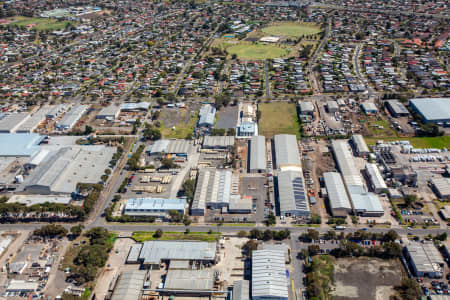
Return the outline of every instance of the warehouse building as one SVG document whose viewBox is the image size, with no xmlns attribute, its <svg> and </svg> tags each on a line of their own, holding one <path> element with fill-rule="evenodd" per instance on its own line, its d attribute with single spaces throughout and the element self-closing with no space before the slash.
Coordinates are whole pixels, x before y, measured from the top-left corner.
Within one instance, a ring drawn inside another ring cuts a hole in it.
<svg viewBox="0 0 450 300">
<path fill-rule="evenodd" d="M 254 136 L 257 134 L 256 129 L 257 127 L 255 122 L 251 121 L 244 121 L 238 126 L 238 130 L 237 135 L 240 137 L 249 137 Z"/>
<path fill-rule="evenodd" d="M 301 171 L 290 170 L 280 171 L 277 178 L 278 186 L 278 196 L 280 211 L 280 215 L 287 216 L 308 217 L 310 216 L 310 212 L 303 175 Z"/>
<path fill-rule="evenodd" d="M 421 277 L 438 278 L 442 278 L 443 274 L 443 269 L 445 262 L 438 249 L 434 246 L 433 242 L 427 242 L 422 243 L 416 242 L 412 242 L 404 248 L 405 255 L 416 277 Z"/>
<path fill-rule="evenodd" d="M 9 198 L 8 203 L 19 203 L 28 206 L 32 206 L 32 205 L 48 203 L 55 204 L 62 204 L 66 205 L 70 204 L 71 200 L 72 200 L 70 196 L 64 195 L 29 195 L 13 195 Z"/>
<path fill-rule="evenodd" d="M 208 294 L 211 294 L 213 290 L 213 274 L 211 269 L 193 269 L 185 270 L 169 269 L 166 276 L 164 283 L 164 287 L 161 293 L 165 294 L 169 293 L 171 295 L 184 295 L 186 296 L 191 295 L 196 296 Z"/>
<path fill-rule="evenodd" d="M 34 292 L 38 289 L 39 285 L 39 282 L 34 282 L 22 280 L 18 280 L 12 279 L 14 280 L 11 280 L 6 289 L 6 295 L 9 296 L 15 296 L 17 293 L 17 297 L 19 293 L 29 293 Z"/>
<path fill-rule="evenodd" d="M 205 136 L 203 140 L 202 148 L 207 149 L 212 149 L 221 150 L 230 149 L 233 145 L 234 147 L 235 140 L 234 136 Z"/>
<path fill-rule="evenodd" d="M 410 99 L 410 106 L 413 110 L 419 114 L 423 121 L 423 122 L 428 123 L 430 122 L 435 123 L 445 123 L 450 122 L 450 98 L 419 98 L 415 99 Z"/>
<path fill-rule="evenodd" d="M 299 101 L 299 107 L 301 116 L 302 115 L 308 115 L 312 116 L 314 113 L 315 108 L 313 103 L 312 102 L 304 101 Z"/>
<path fill-rule="evenodd" d="M 334 217 L 346 217 L 352 208 L 348 197 L 346 192 L 345 187 L 340 174 L 336 172 L 328 172 L 323 174 L 324 181 L 327 192 L 327 195 L 331 212 Z"/>
<path fill-rule="evenodd" d="M 66 111 L 66 105 L 62 104 L 58 104 L 60 105 L 55 105 L 51 107 L 51 108 L 48 113 L 47 111 L 46 118 L 50 119 L 54 119 L 61 115 L 62 113 Z"/>
<path fill-rule="evenodd" d="M 237 193 L 232 193 L 233 176 L 232 171 L 228 170 L 206 169 L 202 169 L 199 171 L 195 193 L 191 208 L 191 215 L 204 215 L 206 208 L 216 209 L 220 209 L 229 205 L 231 195 Z"/>
<path fill-rule="evenodd" d="M 363 111 L 367 114 L 375 114 L 379 111 L 378 110 L 375 104 L 371 102 L 363 102 L 361 105 Z"/>
<path fill-rule="evenodd" d="M 149 102 L 140 102 L 136 103 L 123 103 L 121 106 L 121 111 L 124 112 L 131 112 L 144 111 L 148 111 L 150 104 Z"/>
<path fill-rule="evenodd" d="M 288 290 L 288 284 L 284 253 L 283 251 L 271 250 L 256 250 L 252 252 L 252 300 L 287 300 L 289 295 Z"/>
<path fill-rule="evenodd" d="M 377 196 L 378 195 L 369 192 L 365 189 L 360 172 L 355 166 L 354 158 L 351 152 L 347 141 L 343 140 L 332 140 L 332 146 L 334 155 L 338 168 L 342 175 L 350 199 L 355 213 L 364 216 L 370 216 L 374 217 L 383 215 L 384 211 L 380 201 Z"/>
<path fill-rule="evenodd" d="M 441 177 L 434 177 L 430 180 L 433 190 L 440 199 L 450 199 L 450 180 L 449 178 Z"/>
<path fill-rule="evenodd" d="M 63 131 L 72 129 L 76 124 L 88 108 L 88 105 L 74 105 L 64 116 L 61 120 L 57 122 L 55 126 L 57 130 Z"/>
<path fill-rule="evenodd" d="M 232 296 L 232 300 L 249 300 L 250 298 L 250 284 L 248 280 L 237 280 L 233 282 Z"/>
<path fill-rule="evenodd" d="M 14 113 L 7 115 L 3 118 L 0 121 L 0 133 L 15 133 L 18 128 L 27 121 L 30 117 L 31 116 L 27 113 Z"/>
<path fill-rule="evenodd" d="M 335 113 L 339 111 L 339 106 L 337 102 L 335 101 L 329 100 L 331 101 L 327 101 L 327 111 L 330 113 Z"/>
<path fill-rule="evenodd" d="M 368 147 L 362 135 L 358 134 L 356 134 L 352 136 L 352 145 L 354 146 L 355 152 L 358 156 L 362 157 L 366 157 L 368 156 L 370 152 Z"/>
<path fill-rule="evenodd" d="M 176 211 L 183 215 L 185 211 L 186 205 L 186 199 L 178 199 L 146 198 L 131 198 L 133 199 L 128 199 L 123 212 L 125 215 L 134 216 L 151 216 L 160 218 L 165 219 L 169 219 L 169 211 Z"/>
<path fill-rule="evenodd" d="M 188 140 L 169 140 L 161 139 L 163 140 L 158 140 L 153 143 L 146 148 L 146 153 L 151 156 L 164 156 L 168 154 L 174 155 L 188 159 L 188 155 L 190 148 L 190 144 Z"/>
<path fill-rule="evenodd" d="M 12 134 L 0 133 L 0 157 L 33 157 L 39 153 L 40 149 L 39 145 L 47 137 L 37 134 Z"/>
<path fill-rule="evenodd" d="M 379 194 L 385 192 L 388 188 L 385 182 L 377 165 L 372 163 L 367 163 L 365 167 L 365 171 L 367 176 L 369 180 L 369 184 L 371 188 L 375 193 Z"/>
<path fill-rule="evenodd" d="M 185 241 L 145 241 L 139 255 L 139 261 L 145 266 L 150 267 L 153 269 L 159 269 L 161 263 L 164 262 L 168 263 L 171 261 L 188 261 L 194 263 L 200 263 L 205 265 L 210 264 L 216 264 L 216 258 L 217 244 L 213 242 Z"/>
<path fill-rule="evenodd" d="M 142 291 L 144 284 L 146 273 L 146 271 L 140 270 L 133 270 L 131 271 L 126 271 L 121 274 L 115 287 L 112 295 L 111 300 L 140 300 L 142 296 Z"/>
<path fill-rule="evenodd" d="M 266 142 L 264 136 L 253 136 L 249 142 L 249 149 L 248 153 L 250 154 L 249 165 L 249 173 L 264 173 L 266 170 Z"/>
<path fill-rule="evenodd" d="M 100 119 L 113 120 L 117 119 L 121 111 L 121 107 L 116 105 L 109 105 L 109 106 L 102 108 L 98 114 L 97 113 L 96 119 Z"/>
<path fill-rule="evenodd" d="M 75 192 L 78 183 L 89 183 L 94 184 L 100 182 L 100 177 L 104 174 L 104 170 L 108 167 L 116 148 L 103 146 L 73 146 L 59 149 L 56 153 L 49 154 L 44 160 L 31 174 L 25 181 L 22 188 L 26 193 L 35 194 L 70 194 Z"/>
<path fill-rule="evenodd" d="M 18 133 L 31 133 L 35 131 L 46 119 L 47 114 L 55 107 L 53 106 L 44 106 L 41 108 L 27 119 L 25 122 L 24 121 L 16 131 Z"/>
<path fill-rule="evenodd" d="M 286 167 L 297 167 L 301 168 L 301 163 L 300 158 L 296 136 L 295 135 L 281 134 L 274 136 L 275 160 L 277 168 L 281 170 Z"/>
<path fill-rule="evenodd" d="M 198 126 L 201 127 L 205 127 L 212 128 L 214 127 L 216 110 L 212 105 L 208 104 L 204 104 L 201 108 L 199 112 L 199 117 Z"/>
<path fill-rule="evenodd" d="M 399 101 L 395 99 L 391 100 L 387 100 L 385 103 L 385 105 L 388 110 L 392 116 L 396 118 L 401 117 L 409 116 L 409 112 L 405 106 Z"/>
<path fill-rule="evenodd" d="M 231 195 L 230 198 L 230 202 L 228 206 L 227 212 L 231 214 L 250 214 L 252 210 L 253 201 L 253 197 L 242 197 L 239 195 Z"/>
</svg>

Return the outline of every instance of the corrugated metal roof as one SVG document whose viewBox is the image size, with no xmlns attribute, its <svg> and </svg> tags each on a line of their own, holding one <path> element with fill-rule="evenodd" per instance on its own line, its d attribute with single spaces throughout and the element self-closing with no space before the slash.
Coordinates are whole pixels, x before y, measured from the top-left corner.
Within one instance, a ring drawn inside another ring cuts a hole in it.
<svg viewBox="0 0 450 300">
<path fill-rule="evenodd" d="M 352 136 L 352 140 L 355 146 L 358 153 L 366 153 L 370 152 L 368 147 L 362 135 L 358 134 L 356 134 Z"/>
<path fill-rule="evenodd" d="M 367 163 L 366 166 L 366 170 L 370 180 L 375 190 L 387 189 L 387 186 L 381 174 L 377 165 L 372 163 Z"/>
<path fill-rule="evenodd" d="M 28 113 L 15 113 L 7 115 L 2 119 L 0 121 L 0 132 L 14 133 L 30 116 Z"/>
<path fill-rule="evenodd" d="M 141 102 L 137 103 L 123 103 L 121 107 L 121 110 L 125 111 L 128 110 L 148 110 L 150 106 L 150 103 L 148 102 Z"/>
<path fill-rule="evenodd" d="M 275 149 L 275 153 L 277 168 L 282 168 L 280 167 L 285 166 L 294 165 L 301 166 L 300 156 L 299 154 L 297 140 L 295 135 L 282 134 L 280 135 L 275 135 L 274 138 Z"/>
<path fill-rule="evenodd" d="M 235 140 L 234 136 L 205 136 L 203 142 L 203 147 L 208 148 L 223 148 L 230 147 L 234 145 Z"/>
<path fill-rule="evenodd" d="M 278 191 L 279 195 L 280 211 L 282 214 L 287 213 L 292 213 L 292 214 L 308 216 L 310 211 L 308 202 L 307 198 L 306 189 L 302 172 L 296 171 L 283 171 L 278 174 Z"/>
<path fill-rule="evenodd" d="M 51 106 L 43 106 L 29 118 L 24 122 L 21 124 L 17 130 L 17 132 L 32 132 L 46 119 L 46 115 L 54 108 Z"/>
<path fill-rule="evenodd" d="M 127 271 L 122 273 L 112 295 L 111 300 L 139 300 L 141 295 L 141 291 L 143 287 L 146 273 L 146 271 L 140 270 L 135 270 L 131 271 Z"/>
<path fill-rule="evenodd" d="M 200 126 L 205 125 L 213 126 L 215 122 L 215 120 L 216 108 L 209 104 L 206 104 L 202 106 L 199 112 L 199 121 L 198 123 Z"/>
<path fill-rule="evenodd" d="M 186 200 L 177 198 L 173 199 L 153 198 L 132 198 L 127 200 L 125 207 L 124 213 L 128 215 L 132 215 L 136 213 L 168 212 L 170 210 L 184 211 L 186 204 Z"/>
<path fill-rule="evenodd" d="M 266 170 L 266 146 L 265 137 L 263 136 L 253 136 L 250 140 L 250 170 Z"/>
<path fill-rule="evenodd" d="M 39 145 L 45 137 L 38 134 L 16 134 L 0 133 L 0 156 L 15 156 L 19 157 L 22 156 L 33 156 L 37 154 L 40 149 Z"/>
<path fill-rule="evenodd" d="M 418 271 L 427 273 L 438 272 L 442 272 L 440 265 L 445 265 L 443 258 L 439 252 L 439 250 L 434 246 L 432 242 L 418 243 L 420 242 L 412 242 L 406 247 L 413 263 Z"/>
<path fill-rule="evenodd" d="M 359 186 L 363 186 L 363 182 L 359 170 L 356 169 L 353 156 L 349 148 L 347 141 L 343 140 L 332 140 L 332 146 L 335 156 L 337 164 L 345 182 L 347 186 L 355 185 Z"/>
<path fill-rule="evenodd" d="M 100 117 L 115 117 L 119 112 L 120 114 L 121 107 L 116 105 L 109 105 L 109 106 L 102 108 L 98 114 L 97 113 L 97 118 Z"/>
<path fill-rule="evenodd" d="M 189 148 L 190 146 L 189 141 L 185 140 L 157 140 L 151 145 L 147 146 L 147 147 L 146 151 L 151 153 L 152 154 L 162 153 L 171 154 L 186 154 L 189 152 Z"/>
<path fill-rule="evenodd" d="M 89 106 L 87 105 L 75 105 L 63 116 L 61 120 L 56 123 L 56 128 L 61 129 L 71 129 L 81 117 L 85 112 Z"/>
<path fill-rule="evenodd" d="M 351 210 L 351 204 L 346 192 L 345 187 L 340 174 L 336 172 L 328 172 L 323 174 L 323 176 L 328 196 L 331 209 L 338 209 L 342 208 Z"/>
<path fill-rule="evenodd" d="M 392 100 L 388 100 L 386 101 L 393 111 L 397 114 L 409 114 L 409 112 L 407 109 L 400 101 L 394 99 Z"/>
<path fill-rule="evenodd" d="M 308 101 L 302 101 L 298 104 L 300 105 L 300 109 L 301 113 L 310 113 L 314 111 L 314 107 L 313 103 L 312 103 Z"/>
<path fill-rule="evenodd" d="M 137 243 L 138 244 L 133 244 L 130 248 L 130 250 L 127 258 L 127 262 L 130 263 L 137 263 L 139 258 L 139 255 L 141 251 L 143 244 Z"/>
<path fill-rule="evenodd" d="M 164 283 L 164 289 L 175 290 L 213 290 L 213 278 L 211 269 L 189 270 L 173 270 L 169 269 L 167 273 L 165 282 Z"/>
<path fill-rule="evenodd" d="M 230 198 L 232 187 L 232 172 L 229 170 L 201 169 L 198 176 L 195 194 L 192 205 L 192 209 L 205 209 L 207 204 L 211 203 L 220 204 L 227 204 L 230 202 Z"/>
<path fill-rule="evenodd" d="M 437 190 L 442 197 L 449 197 L 450 195 L 450 179 L 442 177 L 433 177 L 432 179 L 431 177 L 431 182 L 436 190 Z"/>
<path fill-rule="evenodd" d="M 377 112 L 378 110 L 375 104 L 371 102 L 363 102 L 361 105 L 364 111 L 367 112 Z"/>
<path fill-rule="evenodd" d="M 350 192 L 350 197 L 352 201 L 354 209 L 359 212 L 368 213 L 378 213 L 383 214 L 384 212 L 383 208 L 381 204 L 377 195 L 373 193 L 368 192 L 370 193 L 364 191 L 364 193 L 359 192 L 355 193 Z"/>
<path fill-rule="evenodd" d="M 234 282 L 232 294 L 232 300 L 249 300 L 250 298 L 249 280 L 238 280 Z"/>
<path fill-rule="evenodd" d="M 446 120 L 450 119 L 450 98 L 417 98 L 410 100 L 410 104 L 423 115 L 425 119 L 429 121 L 438 120 Z"/>
<path fill-rule="evenodd" d="M 288 284 L 286 276 L 286 272 L 285 259 L 283 251 L 271 250 L 257 250 L 252 252 L 252 297 L 260 297 L 288 298 Z"/>
</svg>

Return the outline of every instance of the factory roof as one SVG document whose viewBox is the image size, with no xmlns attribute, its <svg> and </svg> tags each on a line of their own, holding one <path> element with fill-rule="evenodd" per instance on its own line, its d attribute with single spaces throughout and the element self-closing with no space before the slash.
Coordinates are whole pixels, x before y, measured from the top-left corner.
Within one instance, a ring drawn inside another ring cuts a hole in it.
<svg viewBox="0 0 450 300">
<path fill-rule="evenodd" d="M 216 255 L 216 242 L 183 241 L 145 241 L 139 257 L 145 264 L 159 264 L 163 260 L 214 260 Z"/>
<path fill-rule="evenodd" d="M 16 131 L 30 116 L 28 113 L 15 113 L 7 115 L 5 117 L 0 120 L 0 132 L 7 132 L 12 133 Z"/>
<path fill-rule="evenodd" d="M 297 166 L 301 166 L 300 156 L 299 154 L 296 136 L 295 135 L 282 134 L 278 135 L 274 136 L 275 151 L 275 155 L 277 167 L 279 169 L 284 166 L 290 166 L 292 165 Z"/>
<path fill-rule="evenodd" d="M 332 100 L 328 101 L 327 100 L 327 105 L 328 109 L 333 108 L 337 110 L 338 110 L 339 106 L 337 102 Z"/>
<path fill-rule="evenodd" d="M 125 206 L 125 213 L 129 212 L 138 211 L 156 211 L 180 210 L 184 211 L 186 204 L 186 200 L 177 198 L 173 199 L 153 198 L 133 198 L 127 200 L 127 204 Z"/>
<path fill-rule="evenodd" d="M 27 206 L 31 206 L 37 204 L 49 203 L 64 204 L 69 204 L 71 200 L 71 197 L 62 195 L 61 196 L 39 195 L 14 195 L 9 198 L 8 203 L 18 203 L 23 204 Z"/>
<path fill-rule="evenodd" d="M 239 195 L 231 195 L 230 198 L 229 207 L 229 211 L 239 211 L 246 210 L 250 211 L 252 209 L 253 199 L 250 197 L 242 197 Z"/>
<path fill-rule="evenodd" d="M 423 273 L 432 272 L 442 272 L 441 265 L 444 265 L 444 260 L 438 249 L 436 248 L 432 242 L 426 242 L 422 243 L 416 242 L 412 242 L 406 246 L 409 254 L 418 272 L 425 272 Z"/>
<path fill-rule="evenodd" d="M 135 270 L 131 271 L 127 271 L 122 273 L 112 295 L 111 300 L 139 300 L 141 295 L 141 291 L 143 287 L 146 275 L 146 271 L 140 270 Z"/>
<path fill-rule="evenodd" d="M 368 113 L 372 112 L 377 112 L 378 110 L 375 104 L 371 102 L 363 102 L 361 105 L 361 106 L 365 113 L 370 112 Z"/>
<path fill-rule="evenodd" d="M 377 165 L 372 163 L 367 163 L 366 166 L 366 170 L 368 174 L 370 180 L 375 190 L 387 189 L 387 186 L 381 174 Z"/>
<path fill-rule="evenodd" d="M 150 103 L 148 102 L 140 102 L 136 103 L 123 103 L 121 106 L 121 110 L 125 111 L 128 110 L 128 111 L 133 110 L 148 110 L 150 106 Z"/>
<path fill-rule="evenodd" d="M 110 105 L 101 109 L 100 111 L 97 115 L 97 117 L 115 117 L 119 112 L 120 114 L 121 107 L 116 105 Z"/>
<path fill-rule="evenodd" d="M 54 108 L 51 106 L 44 106 L 41 108 L 30 117 L 23 122 L 19 127 L 16 132 L 31 132 L 35 130 L 46 118 L 46 115 Z"/>
<path fill-rule="evenodd" d="M 265 137 L 263 136 L 253 136 L 250 140 L 250 163 L 249 161 L 250 170 L 265 170 L 266 168 L 266 146 Z"/>
<path fill-rule="evenodd" d="M 187 270 L 178 270 L 170 269 L 167 273 L 166 278 L 164 284 L 164 289 L 175 290 L 213 290 L 213 275 L 211 269 Z"/>
<path fill-rule="evenodd" d="M 278 174 L 278 187 L 280 207 L 280 212 L 293 211 L 297 211 L 307 213 L 309 213 L 309 208 L 304 181 L 303 175 L 301 171 L 294 171 L 290 170 L 288 171 L 283 171 Z"/>
<path fill-rule="evenodd" d="M 286 272 L 285 259 L 283 251 L 271 250 L 257 250 L 252 252 L 252 297 L 283 298 L 288 298 L 288 284 L 286 276 Z"/>
<path fill-rule="evenodd" d="M 147 146 L 147 147 L 146 151 L 151 153 L 152 154 L 160 153 L 173 154 L 186 154 L 189 152 L 189 148 L 190 146 L 189 141 L 185 140 L 157 140 L 151 145 Z"/>
<path fill-rule="evenodd" d="M 39 285 L 39 282 L 33 282 L 22 280 L 13 280 L 15 279 L 11 280 L 6 290 L 9 292 L 22 291 L 36 291 Z"/>
<path fill-rule="evenodd" d="M 45 137 L 38 134 L 25 134 L 18 134 L 0 133 L 0 156 L 33 156 L 38 153 L 40 148 L 39 145 Z"/>
<path fill-rule="evenodd" d="M 63 116 L 61 120 L 57 122 L 56 127 L 59 128 L 68 129 L 72 128 L 88 108 L 88 105 L 75 105 Z"/>
<path fill-rule="evenodd" d="M 230 202 L 230 198 L 232 191 L 232 173 L 230 170 L 200 169 L 195 192 L 195 193 L 192 205 L 192 209 L 204 209 L 207 203 L 220 203 L 227 204 Z"/>
<path fill-rule="evenodd" d="M 213 126 L 215 121 L 215 117 L 216 111 L 215 107 L 209 104 L 206 104 L 202 106 L 199 112 L 199 119 L 198 124 L 201 125 L 208 125 Z"/>
<path fill-rule="evenodd" d="M 335 157 L 340 171 L 347 186 L 355 185 L 358 186 L 363 186 L 362 178 L 361 178 L 359 170 L 356 169 L 353 156 L 349 148 L 347 141 L 343 140 L 333 140 L 332 145 Z"/>
<path fill-rule="evenodd" d="M 424 118 L 429 121 L 440 120 L 450 120 L 450 98 L 418 98 L 416 99 L 411 99 L 410 104 L 417 109 Z"/>
<path fill-rule="evenodd" d="M 352 136 L 352 140 L 355 146 L 358 153 L 366 153 L 370 152 L 368 147 L 362 135 L 358 134 L 356 134 Z"/>
<path fill-rule="evenodd" d="M 336 209 L 340 208 L 351 209 L 351 205 L 348 197 L 340 174 L 336 172 L 328 172 L 323 174 L 323 176 L 328 196 L 331 209 Z"/>
<path fill-rule="evenodd" d="M 232 293 L 232 299 L 235 300 L 249 300 L 250 297 L 249 282 L 248 280 L 235 280 L 234 283 Z"/>
<path fill-rule="evenodd" d="M 314 106 L 312 102 L 305 101 L 301 101 L 299 102 L 300 108 L 301 113 L 308 112 L 313 112 L 314 110 Z"/>
<path fill-rule="evenodd" d="M 386 102 L 390 107 L 396 114 L 409 114 L 409 112 L 407 109 L 399 100 L 394 99 L 392 100 L 387 100 Z"/>
<path fill-rule="evenodd" d="M 141 251 L 143 244 L 137 243 L 131 246 L 127 259 L 127 263 L 137 263 L 139 259 L 139 255 Z"/>
<path fill-rule="evenodd" d="M 208 148 L 223 148 L 230 147 L 234 145 L 235 140 L 234 136 L 205 136 L 203 142 L 203 147 Z"/>
<path fill-rule="evenodd" d="M 437 190 L 441 197 L 446 198 L 450 197 L 450 180 L 449 178 L 439 177 L 433 177 L 432 179 L 431 177 L 431 182 L 436 190 Z"/>
<path fill-rule="evenodd" d="M 373 193 L 366 191 L 363 186 L 349 186 L 348 188 L 351 201 L 352 201 L 354 209 L 359 212 L 368 213 L 374 213 L 383 214 L 384 212 L 383 208 L 377 195 Z"/>
</svg>

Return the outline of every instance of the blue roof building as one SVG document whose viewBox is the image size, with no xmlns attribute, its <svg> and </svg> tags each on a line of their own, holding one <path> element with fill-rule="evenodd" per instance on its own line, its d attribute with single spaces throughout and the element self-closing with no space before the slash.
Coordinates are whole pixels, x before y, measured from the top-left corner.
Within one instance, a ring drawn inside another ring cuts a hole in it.
<svg viewBox="0 0 450 300">
<path fill-rule="evenodd" d="M 24 133 L 20 134 L 14 134 L 2 133 L 0 136 L 0 156 L 7 157 L 31 157 L 37 154 L 40 150 L 39 144 L 47 137 L 41 135 L 32 133 L 28 134 Z"/>
<path fill-rule="evenodd" d="M 132 198 L 128 200 L 123 213 L 126 215 L 135 216 L 152 216 L 162 218 L 168 218 L 170 210 L 174 210 L 179 212 L 183 215 L 185 210 L 186 204 L 186 200 L 176 198 L 172 199 L 156 198 Z"/>
<path fill-rule="evenodd" d="M 413 110 L 417 112 L 425 123 L 433 122 L 434 123 L 443 122 L 441 123 L 450 122 L 450 98 L 419 98 L 410 100 L 410 105 Z"/>
<path fill-rule="evenodd" d="M 254 136 L 255 134 L 256 127 L 254 122 L 242 122 L 238 129 L 238 136 Z"/>
</svg>

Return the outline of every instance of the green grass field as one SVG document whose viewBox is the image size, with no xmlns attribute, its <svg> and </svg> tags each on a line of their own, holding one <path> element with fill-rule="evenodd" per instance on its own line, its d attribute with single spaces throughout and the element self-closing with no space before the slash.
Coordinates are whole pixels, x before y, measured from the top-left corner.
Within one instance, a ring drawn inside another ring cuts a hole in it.
<svg viewBox="0 0 450 300">
<path fill-rule="evenodd" d="M 296 105 L 293 103 L 262 103 L 258 105 L 258 108 L 261 112 L 261 118 L 259 122 L 259 134 L 268 137 L 278 134 L 293 134 L 300 138 L 300 127 L 297 114 Z"/>
<path fill-rule="evenodd" d="M 189 123 L 181 122 L 176 125 L 174 131 L 172 127 L 168 128 L 162 128 L 162 134 L 164 138 L 170 138 L 183 139 L 187 138 L 188 135 L 193 133 L 196 122 L 198 118 L 198 113 L 190 117 Z"/>
<path fill-rule="evenodd" d="M 266 59 L 279 58 L 284 56 L 288 54 L 290 50 L 276 46 L 277 45 L 259 44 L 240 43 L 236 45 L 227 48 L 228 53 L 232 54 L 236 54 L 239 58 L 244 59 Z"/>
<path fill-rule="evenodd" d="M 446 148 L 450 148 L 450 136 L 443 136 L 441 137 L 385 137 L 365 137 L 365 140 L 368 145 L 374 145 L 379 140 L 390 141 L 394 141 L 409 140 L 415 148 L 437 148 L 441 149 L 445 147 Z"/>
<path fill-rule="evenodd" d="M 206 232 L 191 232 L 187 234 L 183 232 L 164 232 L 161 238 L 154 238 L 155 231 L 137 231 L 133 233 L 132 238 L 138 242 L 142 242 L 152 240 L 191 240 L 211 242 L 217 241 L 220 238 L 221 234 L 220 232 L 214 232 L 210 233 Z"/>
<path fill-rule="evenodd" d="M 289 37 L 298 37 L 320 33 L 321 31 L 320 27 L 313 23 L 300 23 L 286 22 L 288 23 L 283 23 L 262 28 L 262 31 L 267 34 L 274 35 L 279 35 Z"/>
<path fill-rule="evenodd" d="M 368 119 L 367 127 L 371 137 L 397 137 L 398 135 L 396 131 L 394 129 L 390 128 L 390 122 L 384 119 L 377 120 L 375 119 Z M 383 128 L 378 128 L 381 127 Z"/>
<path fill-rule="evenodd" d="M 21 27 L 24 27 L 30 24 L 34 24 L 36 25 L 31 28 L 34 28 L 39 31 L 44 31 L 48 30 L 50 31 L 64 29 L 67 25 L 71 23 L 70 21 L 58 21 L 54 19 L 44 18 L 33 17 L 33 18 L 21 16 L 16 16 L 12 22 L 8 24 L 9 26 L 14 25 Z"/>
</svg>

